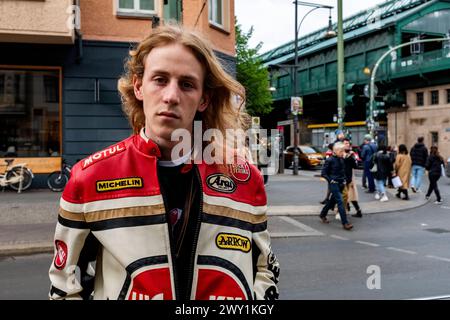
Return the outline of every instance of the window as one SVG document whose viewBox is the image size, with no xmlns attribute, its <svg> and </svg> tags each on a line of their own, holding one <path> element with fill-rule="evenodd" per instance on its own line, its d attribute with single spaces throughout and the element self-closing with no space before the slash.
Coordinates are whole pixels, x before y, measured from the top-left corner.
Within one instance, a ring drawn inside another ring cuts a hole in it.
<svg viewBox="0 0 450 320">
<path fill-rule="evenodd" d="M 59 120 L 60 110 L 60 79 L 59 70 L 41 70 L 0 68 L 0 157 L 14 156 L 21 157 L 50 157 L 49 149 L 60 154 L 60 124 Z"/>
<path fill-rule="evenodd" d="M 434 90 L 432 91 L 431 92 L 431 105 L 435 105 L 439 104 L 439 92 L 438 90 Z"/>
<path fill-rule="evenodd" d="M 416 106 L 423 106 L 424 104 L 424 93 L 422 92 L 417 92 L 416 95 Z"/>
<path fill-rule="evenodd" d="M 209 12 L 208 16 L 209 18 L 209 22 L 213 25 L 217 26 L 223 29 L 227 27 L 226 20 L 227 6 L 227 0 L 209 0 Z"/>
<path fill-rule="evenodd" d="M 154 14 L 156 13 L 156 9 L 155 0 L 118 0 L 118 12 L 120 13 L 131 14 Z"/>
<path fill-rule="evenodd" d="M 447 94 L 447 103 L 450 103 L 450 89 L 448 89 L 446 90 Z"/>
<path fill-rule="evenodd" d="M 431 145 L 434 146 L 438 146 L 439 138 L 438 132 L 430 132 L 431 134 Z"/>
</svg>

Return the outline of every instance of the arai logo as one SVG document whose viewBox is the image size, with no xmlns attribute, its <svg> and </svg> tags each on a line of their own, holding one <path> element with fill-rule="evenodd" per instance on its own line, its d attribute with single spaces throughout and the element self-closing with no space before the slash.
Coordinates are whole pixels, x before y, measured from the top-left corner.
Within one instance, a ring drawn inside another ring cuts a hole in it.
<svg viewBox="0 0 450 320">
<path fill-rule="evenodd" d="M 236 189 L 236 185 L 233 180 L 229 177 L 223 174 L 214 174 L 207 177 L 207 183 L 208 187 L 216 191 L 224 193 L 233 193 Z"/>
</svg>

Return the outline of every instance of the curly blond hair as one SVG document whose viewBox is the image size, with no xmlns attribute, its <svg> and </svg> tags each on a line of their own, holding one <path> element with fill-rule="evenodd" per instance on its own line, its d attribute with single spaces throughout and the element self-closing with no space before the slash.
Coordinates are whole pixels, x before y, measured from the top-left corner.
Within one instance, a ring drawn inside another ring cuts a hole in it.
<svg viewBox="0 0 450 320">
<path fill-rule="evenodd" d="M 125 72 L 118 82 L 118 89 L 121 94 L 123 109 L 135 134 L 145 125 L 145 117 L 143 109 L 143 102 L 136 98 L 133 85 L 133 76 L 143 79 L 145 60 L 150 51 L 154 48 L 176 43 L 182 44 L 191 50 L 194 55 L 203 66 L 205 70 L 204 91 L 209 98 L 209 105 L 202 114 L 203 129 L 214 128 L 219 130 L 225 135 L 225 129 L 247 129 L 249 122 L 249 116 L 242 110 L 245 100 L 245 91 L 241 84 L 234 79 L 225 71 L 215 55 L 210 44 L 200 35 L 183 27 L 173 24 L 169 24 L 157 28 L 131 51 L 125 65 Z"/>
</svg>

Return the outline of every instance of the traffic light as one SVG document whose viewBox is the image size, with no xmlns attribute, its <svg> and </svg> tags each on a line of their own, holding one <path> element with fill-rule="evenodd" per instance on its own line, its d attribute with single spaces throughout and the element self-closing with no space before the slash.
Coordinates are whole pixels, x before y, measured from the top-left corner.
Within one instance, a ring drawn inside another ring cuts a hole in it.
<svg viewBox="0 0 450 320">
<path fill-rule="evenodd" d="M 372 110 L 374 119 L 380 115 L 385 113 L 385 102 L 383 101 L 374 100 Z M 367 102 L 366 107 L 366 119 L 369 119 L 370 115 L 370 102 Z"/>
<path fill-rule="evenodd" d="M 355 101 L 355 96 L 356 98 L 357 94 L 356 90 L 357 88 L 355 83 L 348 83 L 344 85 L 345 89 L 344 93 L 345 99 L 345 104 L 346 106 L 350 106 L 354 105 Z"/>
</svg>

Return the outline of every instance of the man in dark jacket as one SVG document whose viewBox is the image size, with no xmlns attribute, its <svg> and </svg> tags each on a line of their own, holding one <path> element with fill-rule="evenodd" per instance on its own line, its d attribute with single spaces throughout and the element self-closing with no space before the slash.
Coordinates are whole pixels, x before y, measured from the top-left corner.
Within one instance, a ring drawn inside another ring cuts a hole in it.
<svg viewBox="0 0 450 320">
<path fill-rule="evenodd" d="M 425 168 L 428 156 L 428 151 L 424 144 L 424 137 L 419 137 L 416 144 L 411 148 L 410 155 L 412 162 L 412 173 L 411 188 L 414 193 L 420 191 L 421 181 L 422 183 L 422 177 L 425 171 Z"/>
<path fill-rule="evenodd" d="M 345 167 L 344 160 L 345 148 L 343 142 L 336 142 L 333 147 L 333 155 L 327 159 L 322 170 L 321 176 L 327 180 L 330 192 L 331 192 L 331 199 L 325 205 L 320 214 L 320 218 L 323 223 L 330 223 L 326 217 L 329 210 L 337 204 L 342 224 L 345 230 L 351 230 L 354 226 L 348 222 L 344 205 L 342 193 L 346 184 L 345 173 Z"/>
<path fill-rule="evenodd" d="M 372 136 L 370 135 L 366 135 L 364 139 L 364 145 L 362 149 L 361 156 L 361 157 L 364 162 L 364 175 L 366 176 L 368 183 L 368 189 L 366 192 L 370 193 L 374 193 L 375 191 L 375 185 L 373 176 L 370 170 L 370 167 L 372 163 L 372 158 L 373 154 L 375 154 L 377 150 L 377 146 L 373 143 L 372 142 Z"/>
</svg>

